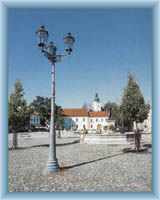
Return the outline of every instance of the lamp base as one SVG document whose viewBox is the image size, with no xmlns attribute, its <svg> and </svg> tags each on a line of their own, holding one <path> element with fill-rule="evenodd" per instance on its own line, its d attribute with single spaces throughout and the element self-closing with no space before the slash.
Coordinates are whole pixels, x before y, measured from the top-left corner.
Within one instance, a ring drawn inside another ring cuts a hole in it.
<svg viewBox="0 0 160 200">
<path fill-rule="evenodd" d="M 59 167 L 57 159 L 53 160 L 48 160 L 47 163 L 45 170 L 46 173 L 50 173 L 59 171 L 60 170 Z"/>
</svg>

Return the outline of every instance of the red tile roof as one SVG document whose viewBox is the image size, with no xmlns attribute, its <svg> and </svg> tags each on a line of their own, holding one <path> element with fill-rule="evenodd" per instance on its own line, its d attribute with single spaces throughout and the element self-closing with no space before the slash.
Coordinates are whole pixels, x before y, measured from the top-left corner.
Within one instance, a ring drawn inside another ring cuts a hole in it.
<svg viewBox="0 0 160 200">
<path fill-rule="evenodd" d="M 98 112 L 94 111 L 88 112 L 87 109 L 83 108 L 67 108 L 63 109 L 63 116 L 74 117 L 78 117 L 82 116 L 86 117 L 84 116 L 89 117 L 87 116 L 92 117 L 108 117 L 108 113 L 104 111 L 96 111 Z"/>
<path fill-rule="evenodd" d="M 63 116 L 71 116 L 73 117 L 76 116 L 74 117 L 78 116 L 76 117 L 81 116 L 86 116 L 87 117 L 88 116 L 88 112 L 87 109 L 81 108 L 65 108 L 67 109 L 63 109 Z"/>
<path fill-rule="evenodd" d="M 108 117 L 108 113 L 104 111 L 93 111 L 89 112 L 89 117 Z"/>
</svg>

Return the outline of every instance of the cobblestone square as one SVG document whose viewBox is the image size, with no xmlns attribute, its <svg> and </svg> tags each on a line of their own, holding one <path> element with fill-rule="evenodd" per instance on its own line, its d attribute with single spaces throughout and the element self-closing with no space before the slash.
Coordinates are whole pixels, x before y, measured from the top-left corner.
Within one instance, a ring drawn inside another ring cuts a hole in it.
<svg viewBox="0 0 160 200">
<path fill-rule="evenodd" d="M 63 192 L 92 192 L 90 191 L 99 192 L 151 192 L 152 184 L 152 159 L 151 148 L 144 152 L 138 153 L 123 153 L 122 149 L 129 147 L 133 147 L 133 145 L 110 145 L 100 144 L 92 145 L 81 143 L 79 143 L 79 137 L 66 137 L 62 136 L 62 138 L 57 140 L 57 156 L 60 168 L 60 171 L 56 173 L 45 175 L 44 171 L 47 159 L 48 159 L 49 139 L 47 133 L 39 133 L 39 137 L 23 138 L 19 138 L 18 143 L 20 148 L 17 150 L 10 150 L 12 143 L 12 137 L 10 134 L 9 137 L 9 192 L 54 192 L 58 191 Z M 147 135 L 145 139 L 145 144 L 151 144 L 151 136 Z"/>
</svg>

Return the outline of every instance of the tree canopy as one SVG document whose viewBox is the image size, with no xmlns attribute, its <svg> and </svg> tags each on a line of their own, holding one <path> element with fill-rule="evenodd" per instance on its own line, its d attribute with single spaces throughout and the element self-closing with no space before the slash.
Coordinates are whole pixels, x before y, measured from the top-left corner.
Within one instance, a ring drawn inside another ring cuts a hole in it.
<svg viewBox="0 0 160 200">
<path fill-rule="evenodd" d="M 20 81 L 21 80 L 16 80 L 15 84 L 14 85 L 14 92 L 10 95 L 9 104 L 9 128 L 15 131 L 16 132 L 23 128 L 27 125 L 29 124 L 29 120 L 30 116 L 26 101 L 24 98 L 24 90 Z"/>
<path fill-rule="evenodd" d="M 41 125 L 46 125 L 46 122 L 48 126 L 49 125 L 51 110 L 51 98 L 41 96 L 37 96 L 35 100 L 30 104 L 30 109 L 32 113 L 35 112 L 36 112 L 40 115 L 41 119 Z M 62 110 L 61 106 L 59 106 L 55 105 L 55 126 L 59 129 L 61 129 L 63 127 Z"/>
<path fill-rule="evenodd" d="M 146 104 L 143 96 L 140 90 L 140 88 L 138 84 L 137 84 L 133 75 L 129 74 L 128 76 L 128 80 L 127 85 L 124 89 L 124 93 L 122 98 L 122 102 L 120 108 L 122 114 L 123 122 L 124 120 L 124 125 L 128 127 L 131 131 L 131 129 L 133 125 L 133 121 L 139 122 L 143 122 L 147 117 L 148 116 L 149 108 L 150 108 L 148 104 Z"/>
<path fill-rule="evenodd" d="M 62 106 L 56 106 L 55 113 L 55 125 L 56 129 L 60 129 L 58 130 L 63 129 L 63 124 L 64 126 L 63 120 L 63 116 L 62 118 L 63 114 L 63 111 L 61 107 Z"/>
<path fill-rule="evenodd" d="M 37 112 L 41 117 L 41 119 L 45 118 L 49 119 L 50 118 L 51 106 L 51 98 L 40 96 L 36 96 L 36 99 L 34 100 L 33 101 L 29 106 L 32 113 L 35 112 Z"/>
<path fill-rule="evenodd" d="M 116 104 L 118 103 L 108 101 L 103 107 L 103 110 L 109 113 L 109 117 L 110 119 L 114 119 L 115 121 L 115 125 L 117 126 L 121 126 L 122 124 L 122 115 L 120 109 L 120 105 Z"/>
</svg>

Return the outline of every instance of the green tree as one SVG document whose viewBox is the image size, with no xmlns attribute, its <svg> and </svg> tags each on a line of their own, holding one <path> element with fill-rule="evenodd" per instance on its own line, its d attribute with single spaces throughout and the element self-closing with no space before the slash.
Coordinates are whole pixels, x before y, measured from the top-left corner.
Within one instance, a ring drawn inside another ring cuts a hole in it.
<svg viewBox="0 0 160 200">
<path fill-rule="evenodd" d="M 112 116 L 113 114 L 113 118 L 115 121 L 115 126 L 118 127 L 118 128 L 123 126 L 123 122 L 122 113 L 120 107 L 120 105 L 116 104 L 115 105 L 112 109 L 112 114 L 113 112 Z"/>
<path fill-rule="evenodd" d="M 40 115 L 41 119 L 41 124 L 42 126 L 46 125 L 47 121 L 51 120 L 50 119 L 51 105 L 51 98 L 44 97 L 40 96 L 36 96 L 36 99 L 31 103 L 29 107 L 30 107 L 30 109 L 32 112 L 33 114 L 34 111 L 38 113 Z"/>
<path fill-rule="evenodd" d="M 34 111 L 38 113 L 40 115 L 41 119 L 41 125 L 44 126 L 48 126 L 49 128 L 50 124 L 50 120 L 51 108 L 51 98 L 39 96 L 37 96 L 35 100 L 30 104 L 30 109 L 32 112 L 33 113 Z M 60 136 L 60 131 L 63 127 L 63 125 L 62 110 L 61 106 L 59 106 L 55 105 L 55 126 L 58 131 L 59 129 L 59 138 Z"/>
<path fill-rule="evenodd" d="M 107 112 L 109 113 L 109 118 L 111 119 L 115 118 L 113 116 L 114 112 L 113 114 L 113 108 L 116 107 L 116 103 L 108 101 L 103 107 L 102 109 Z"/>
<path fill-rule="evenodd" d="M 122 115 L 123 121 L 124 121 L 124 125 L 127 126 L 130 131 L 131 131 L 133 127 L 133 123 L 135 120 L 137 124 L 137 122 L 142 122 L 147 118 L 149 111 L 149 105 L 145 103 L 144 98 L 140 90 L 140 88 L 138 84 L 137 84 L 133 75 L 129 74 L 128 77 L 128 81 L 127 85 L 124 90 L 124 93 L 122 98 L 122 102 L 120 107 Z"/>
<path fill-rule="evenodd" d="M 122 126 L 122 116 L 121 112 L 120 107 L 117 103 L 108 101 L 103 107 L 103 110 L 109 113 L 109 117 L 110 119 L 114 119 L 115 121 L 115 126 L 117 127 Z"/>
<path fill-rule="evenodd" d="M 18 132 L 23 129 L 28 125 L 29 125 L 30 114 L 28 109 L 26 101 L 24 98 L 24 90 L 20 81 L 21 80 L 16 80 L 15 84 L 14 85 L 14 92 L 10 95 L 9 106 L 9 128 L 13 133 L 13 144 L 12 148 L 16 149 L 17 147 L 18 149 Z"/>
</svg>

